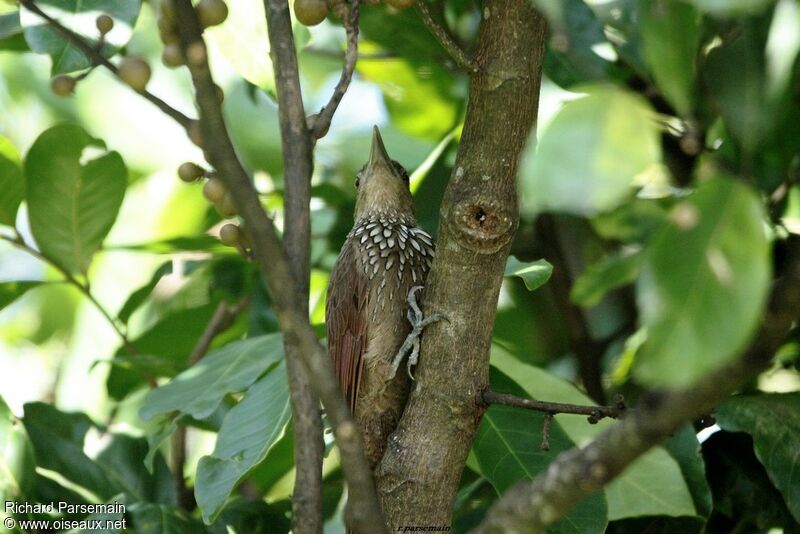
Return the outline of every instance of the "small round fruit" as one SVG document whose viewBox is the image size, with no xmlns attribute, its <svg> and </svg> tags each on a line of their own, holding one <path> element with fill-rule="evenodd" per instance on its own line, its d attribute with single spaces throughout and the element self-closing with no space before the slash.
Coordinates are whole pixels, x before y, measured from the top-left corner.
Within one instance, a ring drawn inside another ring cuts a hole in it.
<svg viewBox="0 0 800 534">
<path fill-rule="evenodd" d="M 140 92 L 144 91 L 150 79 L 151 71 L 149 64 L 144 60 L 137 58 L 126 58 L 120 65 L 118 71 L 118 76 L 127 84 L 136 91 Z"/>
<path fill-rule="evenodd" d="M 194 67 L 201 67 L 207 60 L 206 46 L 201 42 L 194 42 L 189 44 L 186 51 L 186 58 L 189 64 Z"/>
<path fill-rule="evenodd" d="M 217 178 L 211 178 L 204 184 L 203 191 L 204 197 L 213 204 L 219 204 L 225 196 L 227 192 L 225 187 L 221 180 Z"/>
<path fill-rule="evenodd" d="M 242 233 L 240 229 L 236 224 L 229 223 L 224 225 L 220 228 L 219 235 L 220 241 L 225 245 L 233 247 L 239 245 L 241 242 Z"/>
<path fill-rule="evenodd" d="M 73 91 L 76 85 L 76 80 L 70 76 L 66 75 L 58 75 L 51 80 L 51 91 L 58 96 L 64 97 L 70 95 Z"/>
<path fill-rule="evenodd" d="M 162 54 L 162 62 L 168 67 L 175 68 L 185 64 L 185 60 L 179 44 L 175 43 L 165 44 Z"/>
<path fill-rule="evenodd" d="M 201 0 L 195 8 L 197 13 L 198 19 L 203 28 L 206 28 L 218 25 L 225 21 L 228 15 L 228 8 L 223 0 Z"/>
<path fill-rule="evenodd" d="M 189 162 L 185 162 L 179 166 L 178 171 L 178 175 L 181 180 L 185 182 L 190 183 L 195 181 L 204 175 L 205 172 L 203 168 L 193 163 Z"/>
<path fill-rule="evenodd" d="M 405 9 L 412 6 L 416 3 L 416 0 L 386 0 L 386 3 L 391 6 L 398 9 Z"/>
<path fill-rule="evenodd" d="M 237 211 L 230 194 L 226 193 L 220 202 L 215 204 L 217 211 L 224 217 L 232 217 L 236 215 Z"/>
<path fill-rule="evenodd" d="M 187 128 L 187 134 L 190 140 L 196 145 L 202 149 L 203 144 L 203 140 L 201 127 L 199 121 L 193 120 Z"/>
<path fill-rule="evenodd" d="M 295 0 L 294 5 L 294 10 L 296 18 L 303 24 L 307 26 L 313 26 L 322 22 L 328 14 L 328 7 L 325 0 Z"/>
<path fill-rule="evenodd" d="M 97 17 L 96 22 L 96 26 L 99 32 L 103 35 L 107 34 L 113 29 L 114 25 L 114 21 L 108 14 L 102 14 Z"/>
</svg>

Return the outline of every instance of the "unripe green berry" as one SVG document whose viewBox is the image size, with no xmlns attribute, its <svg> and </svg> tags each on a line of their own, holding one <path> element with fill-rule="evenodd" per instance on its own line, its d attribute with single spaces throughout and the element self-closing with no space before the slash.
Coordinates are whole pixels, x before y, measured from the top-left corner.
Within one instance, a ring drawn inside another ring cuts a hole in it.
<svg viewBox="0 0 800 534">
<path fill-rule="evenodd" d="M 145 61 L 139 58 L 127 58 L 119 65 L 118 74 L 119 78 L 139 93 L 144 91 L 151 76 L 151 70 L 149 64 Z"/>
<path fill-rule="evenodd" d="M 102 14 L 97 17 L 96 22 L 96 26 L 99 32 L 103 35 L 107 34 L 113 29 L 114 25 L 114 21 L 108 14 Z"/>
<path fill-rule="evenodd" d="M 222 181 L 217 178 L 211 178 L 204 184 L 203 191 L 204 197 L 210 202 L 217 205 L 226 196 L 227 191 Z"/>
<path fill-rule="evenodd" d="M 190 183 L 195 181 L 204 175 L 205 172 L 203 168 L 193 163 L 189 162 L 185 162 L 179 166 L 178 171 L 178 175 L 181 180 L 185 182 Z"/>
<path fill-rule="evenodd" d="M 220 228 L 219 235 L 220 241 L 225 245 L 234 247 L 240 244 L 242 234 L 240 228 L 235 224 L 230 223 L 224 225 Z"/>
<path fill-rule="evenodd" d="M 228 8 L 223 0 L 200 0 L 200 1 L 195 8 L 199 22 L 203 28 L 206 28 L 218 25 L 224 22 L 228 15 Z"/>
<path fill-rule="evenodd" d="M 51 80 L 51 91 L 58 96 L 64 97 L 70 95 L 73 91 L 77 82 L 73 77 L 66 75 L 58 75 Z"/>
</svg>

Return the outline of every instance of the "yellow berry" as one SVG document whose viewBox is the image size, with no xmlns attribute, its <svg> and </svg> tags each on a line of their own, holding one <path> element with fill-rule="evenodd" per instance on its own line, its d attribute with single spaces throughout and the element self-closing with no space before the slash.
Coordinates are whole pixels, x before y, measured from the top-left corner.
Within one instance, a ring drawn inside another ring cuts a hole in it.
<svg viewBox="0 0 800 534">
<path fill-rule="evenodd" d="M 219 235 L 220 241 L 227 246 L 238 246 L 241 242 L 241 229 L 235 224 L 230 223 L 224 225 L 220 228 Z"/>
<path fill-rule="evenodd" d="M 139 58 L 126 58 L 120 65 L 118 71 L 118 77 L 135 90 L 139 92 L 144 91 L 150 79 L 151 71 L 149 64 L 145 61 Z"/>
<path fill-rule="evenodd" d="M 168 67 L 175 68 L 185 64 L 185 59 L 178 43 L 171 43 L 170 44 L 166 44 L 162 53 L 162 62 Z"/>
<path fill-rule="evenodd" d="M 200 0 L 195 9 L 200 23 L 203 28 L 206 28 L 218 25 L 225 21 L 228 15 L 228 8 L 223 0 Z"/>
<path fill-rule="evenodd" d="M 70 95 L 73 91 L 76 85 L 76 80 L 68 75 L 58 75 L 51 80 L 51 91 L 58 96 L 64 97 Z"/>
<path fill-rule="evenodd" d="M 204 175 L 205 172 L 203 168 L 193 163 L 189 162 L 185 162 L 179 166 L 178 171 L 178 175 L 181 180 L 185 182 L 190 183 L 195 181 Z"/>
<path fill-rule="evenodd" d="M 102 14 L 97 17 L 96 22 L 96 26 L 99 32 L 103 35 L 107 34 L 113 29 L 114 23 L 113 19 L 109 15 L 105 14 Z"/>
<path fill-rule="evenodd" d="M 217 178 L 210 178 L 205 184 L 203 188 L 203 196 L 209 201 L 214 204 L 220 203 L 227 193 L 226 189 L 222 181 Z"/>
<path fill-rule="evenodd" d="M 294 9 L 295 15 L 298 21 L 307 26 L 313 26 L 322 22 L 328 14 L 328 7 L 325 0 L 295 0 L 294 5 Z"/>
<path fill-rule="evenodd" d="M 224 217 L 232 217 L 236 215 L 237 211 L 232 199 L 229 193 L 226 193 L 223 197 L 220 202 L 216 203 L 215 206 L 218 212 Z"/>
</svg>

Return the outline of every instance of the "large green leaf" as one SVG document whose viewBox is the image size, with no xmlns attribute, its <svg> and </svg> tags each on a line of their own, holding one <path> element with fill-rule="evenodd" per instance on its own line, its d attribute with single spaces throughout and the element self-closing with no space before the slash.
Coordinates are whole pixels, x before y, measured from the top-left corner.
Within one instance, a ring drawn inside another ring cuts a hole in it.
<svg viewBox="0 0 800 534">
<path fill-rule="evenodd" d="M 231 343 L 206 355 L 199 363 L 180 374 L 168 383 L 149 392 L 142 404 L 140 414 L 143 419 L 150 419 L 156 415 L 177 411 L 191 416 L 199 420 L 211 415 L 227 394 L 246 390 L 252 384 L 269 368 L 283 356 L 282 337 L 276 333 Z"/>
<path fill-rule="evenodd" d="M 504 276 L 517 276 L 523 280 L 527 289 L 532 292 L 537 289 L 548 281 L 552 273 L 553 267 L 550 263 L 545 260 L 538 260 L 531 262 L 523 262 L 519 260 L 514 256 L 508 256 Z"/>
<path fill-rule="evenodd" d="M 33 450 L 24 427 L 19 419 L 14 416 L 2 397 L 0 397 L 0 502 L 14 501 L 21 502 L 30 496 L 35 477 L 35 463 Z M 0 511 L 0 518 L 5 518 L 4 506 Z"/>
<path fill-rule="evenodd" d="M 273 68 L 270 56 L 270 48 L 264 14 L 264 3 L 260 0 L 238 0 L 234 2 L 228 2 L 228 17 L 222 24 L 205 30 L 211 44 L 215 46 L 230 63 L 234 70 L 245 79 L 274 96 L 275 86 Z"/>
<path fill-rule="evenodd" d="M 140 9 L 140 0 L 37 0 L 36 5 L 43 11 L 80 36 L 90 44 L 95 45 L 100 37 L 96 25 L 96 20 L 99 15 L 105 13 L 114 19 L 114 27 L 104 38 L 103 55 L 110 57 L 129 41 Z M 20 21 L 25 31 L 25 38 L 33 52 L 50 55 L 53 61 L 52 68 L 53 74 L 72 72 L 90 67 L 92 63 L 79 49 L 61 34 L 48 25 L 42 18 L 21 6 L 20 11 Z"/>
<path fill-rule="evenodd" d="M 154 273 L 149 281 L 143 286 L 131 293 L 123 306 L 118 313 L 118 317 L 122 322 L 127 323 L 131 316 L 144 302 L 150 295 L 155 287 L 163 276 L 173 273 L 173 262 L 170 260 L 161 265 Z"/>
<path fill-rule="evenodd" d="M 41 251 L 70 272 L 86 272 L 93 256 L 114 223 L 123 199 L 127 183 L 127 170 L 119 154 L 112 151 L 95 156 L 95 148 L 105 149 L 104 143 L 89 136 L 80 126 L 63 124 L 53 127 L 41 134 L 28 153 L 25 164 L 27 199 L 31 230 Z"/>
<path fill-rule="evenodd" d="M 705 465 L 700 452 L 701 447 L 695 431 L 691 424 L 686 424 L 669 439 L 664 444 L 667 451 L 678 464 L 685 479 L 698 516 L 707 517 L 711 513 L 712 505 L 712 497 L 706 477 Z"/>
<path fill-rule="evenodd" d="M 0 225 L 14 226 L 18 208 L 24 197 L 25 189 L 25 184 L 19 155 L 16 149 L 6 137 L 0 136 Z"/>
<path fill-rule="evenodd" d="M 647 340 L 637 358 L 634 371 L 643 382 L 653 385 L 681 385 L 689 383 L 728 360 L 737 356 L 749 339 L 758 321 L 767 293 L 770 276 L 769 245 L 763 226 L 764 214 L 760 199 L 745 184 L 720 176 L 702 183 L 694 194 L 675 207 L 672 220 L 654 239 L 646 254 L 637 288 L 637 298 L 643 324 L 647 329 Z"/>
<path fill-rule="evenodd" d="M 132 526 L 137 534 L 187 534 L 204 533 L 208 531 L 200 521 L 192 517 L 185 511 L 177 507 L 143 502 L 135 502 L 126 508 L 126 514 L 130 519 L 129 527 Z"/>
<path fill-rule="evenodd" d="M 281 436 L 290 416 L 288 383 L 285 366 L 281 363 L 249 389 L 240 403 L 229 411 L 223 421 L 214 451 L 200 460 L 197 470 L 195 492 L 198 504 L 207 523 L 213 522 L 221 511 L 228 497 L 239 482 L 259 463 L 265 459 L 272 446 Z"/>
<path fill-rule="evenodd" d="M 693 515 L 692 498 L 682 475 L 682 469 L 676 461 L 672 460 L 663 448 L 658 447 L 649 455 L 639 459 L 613 481 L 613 490 L 606 493 L 610 518 L 640 517 L 652 513 L 659 515 L 686 514 Z M 591 405 L 592 401 L 572 384 L 541 369 L 521 362 L 510 356 L 493 353 L 491 363 L 508 376 L 513 376 L 519 387 L 524 388 L 523 395 L 555 402 Z M 587 423 L 585 416 L 577 415 L 561 414 L 554 417 L 570 440 L 582 447 L 615 422 L 605 419 L 593 425 Z M 630 498 L 628 492 L 633 492 L 638 498 Z M 663 493 L 661 488 L 669 488 Z M 518 409 L 516 415 L 521 415 Z"/>
<path fill-rule="evenodd" d="M 544 417 L 541 413 L 497 405 L 490 407 L 484 415 L 473 445 L 473 452 L 484 477 L 489 480 L 499 494 L 521 480 L 534 478 L 548 466 L 559 453 L 575 446 L 556 421 L 551 421 L 549 451 L 540 449 Z M 607 522 L 607 508 L 604 493 L 597 493 L 585 500 L 549 531 L 563 533 L 581 533 L 604 532 Z M 492 388 L 496 391 L 524 396 L 525 392 L 512 380 L 495 369 L 491 376 Z"/>
<path fill-rule="evenodd" d="M 607 292 L 611 290 L 633 282 L 638 274 L 641 261 L 641 254 L 637 251 L 625 251 L 609 256 L 596 263 L 589 266 L 574 283 L 570 295 L 572 301 L 584 307 L 590 307 L 599 303 Z"/>
<path fill-rule="evenodd" d="M 0 283 L 0 310 L 9 305 L 29 290 L 39 286 L 44 282 L 37 281 L 16 281 L 14 282 L 4 282 Z"/>
<path fill-rule="evenodd" d="M 690 117 L 693 111 L 696 89 L 696 69 L 695 64 L 700 38 L 700 15 L 691 4 L 669 0 L 643 0 L 640 8 L 642 45 L 646 63 L 657 85 L 666 98 L 682 117 Z"/>
<path fill-rule="evenodd" d="M 532 136 L 524 153 L 521 174 L 522 209 L 530 215 L 546 210 L 588 215 L 611 210 L 633 194 L 634 177 L 659 160 L 660 154 L 659 130 L 647 103 L 638 96 L 615 88 L 601 86 L 588 88 L 588 96 L 567 103 L 546 128 L 537 144 Z"/>
<path fill-rule="evenodd" d="M 790 511 L 796 520 L 800 523 L 800 433 L 800 392 L 780 394 L 758 394 L 737 396 L 730 399 L 720 406 L 716 413 L 717 422 L 723 429 L 734 432 L 746 432 L 752 436 L 756 456 L 764 466 L 770 479 L 781 492 Z"/>
</svg>

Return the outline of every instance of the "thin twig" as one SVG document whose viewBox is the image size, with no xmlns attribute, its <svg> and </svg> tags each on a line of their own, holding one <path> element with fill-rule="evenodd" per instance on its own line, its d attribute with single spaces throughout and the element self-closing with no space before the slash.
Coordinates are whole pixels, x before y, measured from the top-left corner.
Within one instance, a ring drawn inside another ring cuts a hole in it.
<svg viewBox="0 0 800 534">
<path fill-rule="evenodd" d="M 561 414 L 572 414 L 585 415 L 589 417 L 589 422 L 593 424 L 606 417 L 617 419 L 626 413 L 624 406 L 620 408 L 619 403 L 612 406 L 598 406 L 580 405 L 541 401 L 519 397 L 514 395 L 499 393 L 489 390 L 482 392 L 482 400 L 487 405 L 497 404 L 543 412 L 550 415 Z"/>
<path fill-rule="evenodd" d="M 36 3 L 31 0 L 20 0 L 20 4 L 43 19 L 48 22 L 51 27 L 84 53 L 85 56 L 95 65 L 100 65 L 106 68 L 118 77 L 118 68 L 112 63 L 96 48 L 87 43 L 82 37 L 64 26 L 58 21 L 43 11 Z M 193 120 L 168 104 L 158 97 L 146 90 L 144 90 L 139 93 L 149 101 L 155 105 L 163 112 L 171 117 L 185 128 L 189 127 Z"/>
<path fill-rule="evenodd" d="M 542 440 L 540 446 L 541 450 L 546 451 L 550 451 L 550 432 L 553 415 L 552 413 L 545 413 L 544 415 L 542 433 Z"/>
<path fill-rule="evenodd" d="M 425 0 L 418 0 L 416 3 L 416 8 L 424 24 L 456 63 L 460 67 L 469 73 L 473 73 L 478 71 L 479 67 L 455 41 L 446 28 L 434 19 Z"/>
<path fill-rule="evenodd" d="M 329 101 L 319 113 L 314 116 L 313 123 L 309 125 L 312 133 L 312 141 L 322 138 L 327 132 L 333 117 L 340 103 L 350 84 L 358 57 L 358 42 L 359 28 L 358 28 L 360 0 L 348 0 L 346 14 L 342 17 L 347 37 L 347 46 L 341 75 Z"/>
</svg>

